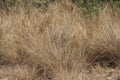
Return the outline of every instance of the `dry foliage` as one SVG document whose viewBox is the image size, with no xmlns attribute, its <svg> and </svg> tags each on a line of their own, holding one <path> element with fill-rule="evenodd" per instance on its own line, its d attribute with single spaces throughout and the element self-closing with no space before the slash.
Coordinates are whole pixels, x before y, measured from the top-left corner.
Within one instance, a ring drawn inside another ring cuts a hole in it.
<svg viewBox="0 0 120 80">
<path fill-rule="evenodd" d="M 111 10 L 108 8 L 103 9 L 105 10 L 100 10 L 98 15 L 94 17 L 89 20 L 84 18 L 83 14 L 78 13 L 76 7 L 66 1 L 66 4 L 60 3 L 55 3 L 51 4 L 46 12 L 35 12 L 31 11 L 27 12 L 28 11 L 22 8 L 17 8 L 16 10 L 12 11 L 8 14 L 0 12 L 0 61 L 1 69 L 0 76 L 1 80 L 119 80 L 119 66 L 120 56 L 119 52 L 120 44 L 120 19 L 117 15 L 113 15 Z"/>
</svg>

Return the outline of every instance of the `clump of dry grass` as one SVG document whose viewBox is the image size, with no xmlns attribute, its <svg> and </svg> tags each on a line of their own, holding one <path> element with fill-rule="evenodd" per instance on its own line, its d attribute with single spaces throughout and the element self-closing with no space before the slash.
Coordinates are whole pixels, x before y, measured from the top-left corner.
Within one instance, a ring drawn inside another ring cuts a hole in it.
<svg viewBox="0 0 120 80">
<path fill-rule="evenodd" d="M 113 67 L 119 66 L 119 59 L 120 55 L 119 52 L 119 31 L 120 33 L 119 29 L 120 31 L 119 24 L 120 26 L 119 19 L 116 15 L 112 15 L 114 14 L 110 11 L 110 8 L 109 10 L 105 10 L 101 11 L 98 17 L 97 16 L 95 20 L 97 21 L 94 21 L 94 27 L 92 33 L 92 38 L 90 40 L 90 45 L 89 49 L 90 48 L 88 52 L 91 54 L 87 56 L 90 56 L 88 57 L 92 57 L 91 58 L 90 62 L 93 63 L 97 62 L 98 63 L 102 65 L 102 66 L 106 66 Z"/>
<path fill-rule="evenodd" d="M 25 66 L 21 65 L 22 66 L 18 65 L 12 66 L 13 65 L 10 65 L 6 66 L 1 66 L 0 71 L 0 80 L 19 80 L 17 79 L 22 80 L 33 80 L 34 74 L 33 76 L 34 71 L 32 71 L 27 67 L 24 65 Z M 36 78 L 36 80 L 37 80 L 37 79 Z"/>
<path fill-rule="evenodd" d="M 97 69 L 102 72 L 102 68 L 97 67 L 95 67 L 99 65 L 103 67 L 106 67 L 111 70 L 119 67 L 119 57 L 120 59 L 119 50 L 119 26 L 120 22 L 118 17 L 114 16 L 106 9 L 101 11 L 99 15 L 100 16 L 95 16 L 91 21 L 87 22 L 87 20 L 83 18 L 83 16 L 77 13 L 77 8 L 68 2 L 66 5 L 62 3 L 54 3 L 50 5 L 49 6 L 48 10 L 44 13 L 40 12 L 41 13 L 31 11 L 29 12 L 22 8 L 20 8 L 16 10 L 9 13 L 9 15 L 1 13 L 0 16 L 0 64 L 5 66 L 9 66 L 8 64 L 13 65 L 11 66 L 16 68 L 15 69 L 11 69 L 14 74 L 14 70 L 18 70 L 18 72 L 21 70 L 26 76 L 23 75 L 17 78 L 22 80 L 24 77 L 29 80 L 35 79 L 36 80 L 92 80 L 90 79 L 95 80 L 102 78 L 97 76 L 96 75 L 98 70 Z M 19 71 L 18 69 L 20 65 L 24 68 L 21 67 Z M 94 66 L 95 70 L 91 70 Z M 18 68 L 14 65 L 19 65 Z M 23 71 L 24 69 L 28 71 Z M 105 72 L 103 71 L 102 75 Z M 101 74 L 100 72 L 97 74 Z"/>
</svg>

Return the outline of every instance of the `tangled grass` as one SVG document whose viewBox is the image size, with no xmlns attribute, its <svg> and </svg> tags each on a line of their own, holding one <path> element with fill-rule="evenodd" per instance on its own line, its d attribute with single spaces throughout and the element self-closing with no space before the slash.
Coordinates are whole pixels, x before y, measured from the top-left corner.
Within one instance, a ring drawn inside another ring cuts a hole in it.
<svg viewBox="0 0 120 80">
<path fill-rule="evenodd" d="M 104 10 L 100 10 L 98 15 L 91 18 L 91 20 L 84 18 L 84 15 L 77 12 L 77 8 L 69 2 L 65 3 L 54 3 L 49 6 L 47 12 L 40 12 L 28 11 L 23 8 L 18 8 L 15 10 L 10 12 L 9 14 L 4 12 L 4 11 L 0 13 L 0 63 L 1 67 L 0 76 L 1 80 L 119 80 L 119 66 L 120 56 L 119 52 L 120 44 L 120 16 L 116 14 L 114 16 L 110 8 L 106 7 Z"/>
</svg>

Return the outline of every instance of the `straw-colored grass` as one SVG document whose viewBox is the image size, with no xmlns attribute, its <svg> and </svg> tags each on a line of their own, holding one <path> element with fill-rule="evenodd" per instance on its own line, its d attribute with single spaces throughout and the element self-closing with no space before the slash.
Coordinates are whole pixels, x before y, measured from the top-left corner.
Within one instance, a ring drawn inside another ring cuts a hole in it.
<svg viewBox="0 0 120 80">
<path fill-rule="evenodd" d="M 28 11 L 23 8 L 17 8 L 9 13 L 4 13 L 4 11 L 0 13 L 0 63 L 1 67 L 0 76 L 1 80 L 119 80 L 119 69 L 120 53 L 119 55 L 120 49 L 120 36 L 119 38 L 120 32 L 120 20 L 118 16 L 112 14 L 112 11 L 108 8 L 103 9 L 105 10 L 100 10 L 98 15 L 91 18 L 91 20 L 87 19 L 81 14 L 77 12 L 77 8 L 67 1 L 66 4 L 60 3 L 56 3 L 50 4 L 46 12 L 40 12 Z"/>
</svg>

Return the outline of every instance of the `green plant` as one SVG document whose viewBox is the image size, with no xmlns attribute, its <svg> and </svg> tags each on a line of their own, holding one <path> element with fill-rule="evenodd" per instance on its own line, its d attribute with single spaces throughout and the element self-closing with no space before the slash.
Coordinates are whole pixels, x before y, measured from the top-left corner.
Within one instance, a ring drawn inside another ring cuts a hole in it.
<svg viewBox="0 0 120 80">
<path fill-rule="evenodd" d="M 120 6 L 120 1 L 118 0 L 72 0 L 72 2 L 80 8 L 81 8 L 83 13 L 86 15 L 86 14 L 92 16 L 96 14 L 97 14 L 99 9 L 104 7 L 105 5 L 106 7 L 106 4 L 110 5 L 112 7 L 120 7 L 119 4 Z"/>
</svg>

